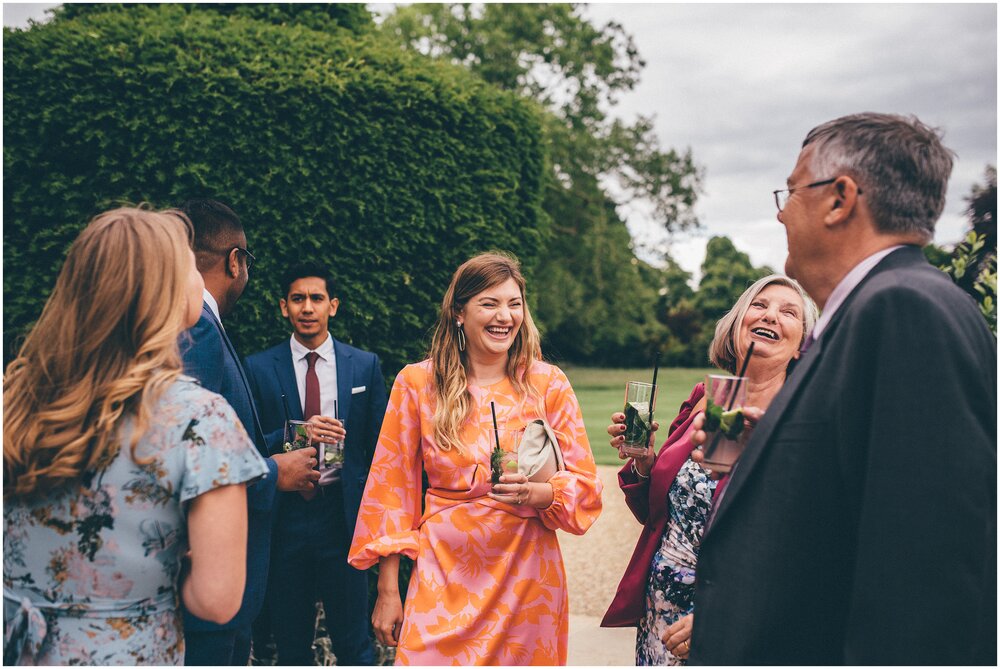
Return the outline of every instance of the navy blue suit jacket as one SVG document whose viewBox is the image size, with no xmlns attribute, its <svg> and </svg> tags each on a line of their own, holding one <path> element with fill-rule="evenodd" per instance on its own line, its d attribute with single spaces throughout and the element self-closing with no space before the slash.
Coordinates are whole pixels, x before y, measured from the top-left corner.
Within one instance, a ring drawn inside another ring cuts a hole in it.
<svg viewBox="0 0 1000 669">
<path fill-rule="evenodd" d="M 338 410 L 347 420 L 342 483 L 345 517 L 349 530 L 353 533 L 364 487 L 387 404 L 387 395 L 378 356 L 333 339 L 337 378 Z M 266 443 L 272 453 L 281 452 L 284 424 L 286 417 L 295 420 L 302 420 L 302 403 L 298 392 L 289 340 L 248 357 L 246 365 L 252 391 L 260 409 L 260 415 Z M 283 393 L 287 399 L 287 407 L 282 404 Z"/>
<path fill-rule="evenodd" d="M 252 395 L 244 371 L 234 348 L 221 325 L 208 306 L 204 304 L 201 316 L 197 324 L 182 335 L 180 344 L 185 373 L 195 378 L 206 388 L 223 396 L 232 406 L 260 452 L 266 459 L 268 454 Z M 268 473 L 266 477 L 248 486 L 248 533 L 246 585 L 240 610 L 228 624 L 220 625 L 197 618 L 184 610 L 184 628 L 189 631 L 208 631 L 235 628 L 250 625 L 259 613 L 264 601 L 270 553 L 272 515 L 276 502 L 277 466 L 273 460 L 267 459 Z"/>
</svg>

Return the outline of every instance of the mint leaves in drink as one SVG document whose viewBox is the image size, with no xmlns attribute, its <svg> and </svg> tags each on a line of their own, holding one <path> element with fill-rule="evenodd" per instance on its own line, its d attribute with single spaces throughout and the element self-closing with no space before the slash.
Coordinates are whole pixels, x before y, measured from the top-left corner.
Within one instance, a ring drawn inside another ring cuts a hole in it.
<svg viewBox="0 0 1000 669">
<path fill-rule="evenodd" d="M 729 411 L 724 411 L 722 406 L 716 404 L 708 397 L 705 413 L 705 423 L 703 428 L 705 432 L 715 432 L 721 430 L 726 438 L 732 440 L 737 439 L 744 429 L 745 421 L 742 407 Z"/>
<path fill-rule="evenodd" d="M 644 448 L 649 440 L 651 429 L 649 402 L 627 402 L 624 409 L 626 430 L 624 434 L 624 444 L 639 445 Z"/>
</svg>

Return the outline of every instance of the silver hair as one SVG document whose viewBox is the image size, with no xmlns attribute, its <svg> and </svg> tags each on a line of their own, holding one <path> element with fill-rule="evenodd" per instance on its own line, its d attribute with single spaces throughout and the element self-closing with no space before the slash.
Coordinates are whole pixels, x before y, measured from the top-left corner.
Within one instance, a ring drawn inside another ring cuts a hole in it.
<svg viewBox="0 0 1000 669">
<path fill-rule="evenodd" d="M 779 285 L 789 287 L 797 292 L 803 303 L 802 319 L 803 329 L 801 344 L 812 330 L 818 317 L 818 310 L 815 304 L 798 282 L 784 274 L 772 274 L 756 281 L 740 296 L 734 305 L 717 323 L 713 340 L 709 348 L 709 358 L 712 364 L 733 374 L 737 373 L 737 336 L 742 322 L 753 300 L 769 285 Z"/>
<path fill-rule="evenodd" d="M 815 145 L 810 167 L 816 179 L 827 179 L 847 175 L 857 182 L 865 197 L 877 230 L 890 234 L 919 234 L 928 243 L 933 237 L 935 225 L 944 207 L 947 184 L 952 170 L 955 153 L 943 146 L 939 131 L 924 124 L 917 117 L 869 112 L 841 117 L 818 126 L 810 131 L 803 142 L 803 147 Z"/>
</svg>

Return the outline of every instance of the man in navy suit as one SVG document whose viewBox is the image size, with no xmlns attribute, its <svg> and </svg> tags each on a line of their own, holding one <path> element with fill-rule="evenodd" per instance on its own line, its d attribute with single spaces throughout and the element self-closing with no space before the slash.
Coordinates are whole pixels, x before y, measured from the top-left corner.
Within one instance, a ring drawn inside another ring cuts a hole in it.
<svg viewBox="0 0 1000 669">
<path fill-rule="evenodd" d="M 784 189 L 774 195 L 788 238 L 787 272 L 798 280 L 823 310 L 798 364 L 761 419 L 717 504 L 699 548 L 690 663 L 716 665 L 929 665 L 995 665 L 997 636 L 996 490 L 996 342 L 974 302 L 945 275 L 926 261 L 920 247 L 930 241 L 944 204 L 953 159 L 935 131 L 914 118 L 868 113 L 839 118 L 810 131 Z"/>
<path fill-rule="evenodd" d="M 265 478 L 248 487 L 248 537 L 246 583 L 241 609 L 230 622 L 220 625 L 202 620 L 184 611 L 185 643 L 185 665 L 246 665 L 250 655 L 251 626 L 260 611 L 265 596 L 273 509 L 278 500 L 276 490 L 308 490 L 319 474 L 313 470 L 315 449 L 308 449 L 269 457 L 257 413 L 244 370 L 221 322 L 222 317 L 230 313 L 246 286 L 253 257 L 247 249 L 247 240 L 239 219 L 229 207 L 215 200 L 199 199 L 186 202 L 181 208 L 191 221 L 194 229 L 194 247 L 198 268 L 205 282 L 204 304 L 200 321 L 180 338 L 185 372 L 199 381 L 204 387 L 221 395 L 233 406 L 243 426 L 267 460 L 269 471 Z"/>
<path fill-rule="evenodd" d="M 328 332 L 329 319 L 336 315 L 340 300 L 331 296 L 333 285 L 324 266 L 304 265 L 287 273 L 279 306 L 294 330 L 290 339 L 247 359 L 246 364 L 252 390 L 260 409 L 265 439 L 272 453 L 282 450 L 285 419 L 310 420 L 313 440 L 330 444 L 343 441 L 343 468 L 325 470 L 317 488 L 305 493 L 283 493 L 275 529 L 268 600 L 279 665 L 311 665 L 316 600 L 323 602 L 327 626 L 338 665 L 372 665 L 375 659 L 368 631 L 367 574 L 346 564 L 365 483 L 388 400 L 378 356 L 335 340 Z"/>
</svg>

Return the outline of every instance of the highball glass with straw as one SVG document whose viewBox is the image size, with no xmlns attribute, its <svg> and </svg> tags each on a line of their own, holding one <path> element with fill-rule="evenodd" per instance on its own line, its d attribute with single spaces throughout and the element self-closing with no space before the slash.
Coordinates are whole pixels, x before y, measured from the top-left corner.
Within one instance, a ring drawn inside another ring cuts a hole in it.
<svg viewBox="0 0 1000 669">
<path fill-rule="evenodd" d="M 703 447 L 704 457 L 703 466 L 717 473 L 729 473 L 742 453 L 749 434 L 743 415 L 743 410 L 746 400 L 747 378 L 727 375 L 707 375 L 705 384 L 707 405 L 705 411 L 705 427 L 706 439 Z"/>
<path fill-rule="evenodd" d="M 624 443 L 621 448 L 621 452 L 629 456 L 643 456 L 648 453 L 651 434 L 651 419 L 655 406 L 656 395 L 654 386 L 649 383 L 634 381 L 628 381 L 626 388 L 625 403 L 624 407 L 625 423 Z"/>
</svg>

